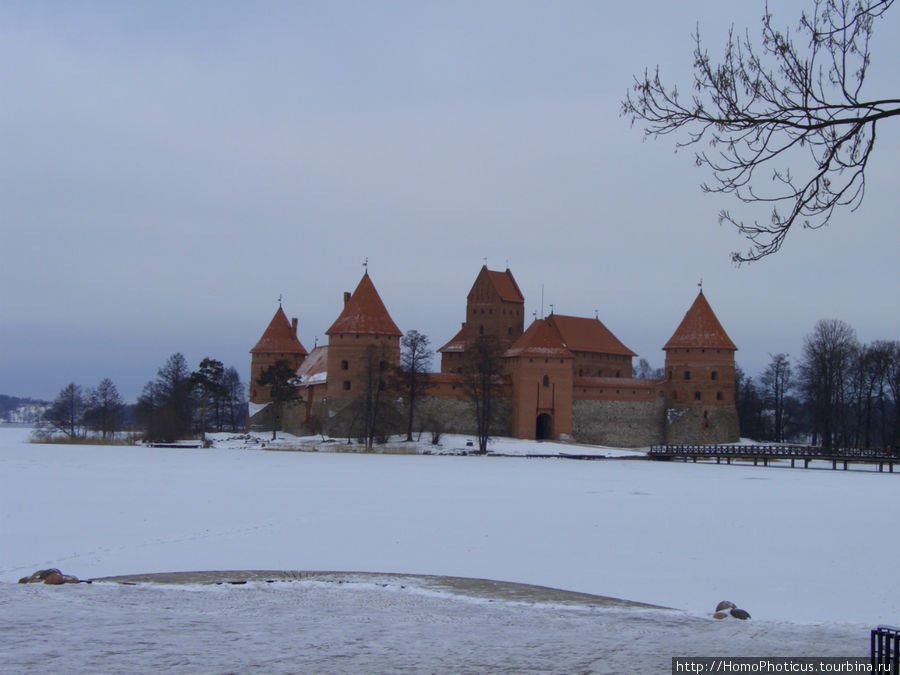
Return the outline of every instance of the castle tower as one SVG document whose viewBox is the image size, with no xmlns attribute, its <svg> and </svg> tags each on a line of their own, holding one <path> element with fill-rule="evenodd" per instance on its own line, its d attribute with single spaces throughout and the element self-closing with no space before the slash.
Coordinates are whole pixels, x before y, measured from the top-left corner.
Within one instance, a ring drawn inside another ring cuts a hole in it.
<svg viewBox="0 0 900 675">
<path fill-rule="evenodd" d="M 328 339 L 327 362 L 327 396 L 330 401 L 349 400 L 362 393 L 361 389 L 364 385 L 371 359 L 377 360 L 378 366 L 383 369 L 397 365 L 399 361 L 401 332 L 390 316 L 367 272 L 366 272 L 353 293 L 345 293 L 343 311 L 326 332 Z"/>
<path fill-rule="evenodd" d="M 562 435 L 572 435 L 573 362 L 576 357 L 568 348 L 551 315 L 546 319 L 536 319 L 504 355 L 512 386 L 511 415 L 511 432 L 516 438 L 537 439 L 555 439 Z"/>
<path fill-rule="evenodd" d="M 279 303 L 279 307 L 262 336 L 256 344 L 250 351 L 251 359 L 250 402 L 261 404 L 270 402 L 269 389 L 256 384 L 257 379 L 263 371 L 281 359 L 287 360 L 294 369 L 298 369 L 307 356 L 307 352 L 297 337 L 298 319 L 294 318 L 289 322 Z"/>
<path fill-rule="evenodd" d="M 489 270 L 483 265 L 467 297 L 466 318 L 460 331 L 446 344 L 437 351 L 441 354 L 441 372 L 460 372 L 464 354 L 469 344 L 481 335 L 492 335 L 497 337 L 504 349 L 508 348 L 524 333 L 524 298 L 510 270 L 502 272 Z"/>
<path fill-rule="evenodd" d="M 713 443 L 738 441 L 739 433 L 735 403 L 735 354 L 737 348 L 723 328 L 701 290 L 675 332 L 663 348 L 665 352 L 665 380 L 664 390 L 668 405 L 679 413 L 670 416 L 667 438 L 668 443 Z"/>
</svg>

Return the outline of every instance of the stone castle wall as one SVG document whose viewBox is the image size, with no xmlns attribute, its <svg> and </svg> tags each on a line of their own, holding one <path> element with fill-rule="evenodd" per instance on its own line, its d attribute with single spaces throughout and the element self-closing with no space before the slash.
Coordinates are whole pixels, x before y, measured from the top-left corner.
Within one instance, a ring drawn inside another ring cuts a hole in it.
<svg viewBox="0 0 900 675">
<path fill-rule="evenodd" d="M 662 443 L 665 438 L 665 402 L 658 396 L 649 401 L 621 401 L 577 400 L 573 402 L 573 437 L 578 442 L 621 447 L 642 447 Z"/>
<path fill-rule="evenodd" d="M 708 408 L 697 406 L 686 406 L 677 408 L 669 408 L 666 412 L 667 425 L 664 443 L 675 445 L 679 444 L 700 445 L 738 442 L 740 437 L 738 416 L 735 406 L 712 406 Z"/>
</svg>

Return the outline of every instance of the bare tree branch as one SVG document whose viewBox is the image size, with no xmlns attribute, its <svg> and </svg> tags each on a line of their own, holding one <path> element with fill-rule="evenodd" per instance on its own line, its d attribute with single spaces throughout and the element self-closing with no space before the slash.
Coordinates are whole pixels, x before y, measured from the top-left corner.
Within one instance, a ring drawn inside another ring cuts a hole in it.
<svg viewBox="0 0 900 675">
<path fill-rule="evenodd" d="M 805 44 L 798 43 L 790 32 L 777 30 L 767 6 L 762 21 L 762 47 L 756 47 L 747 34 L 740 38 L 730 29 L 721 63 L 714 63 L 700 40 L 699 27 L 694 35 L 694 81 L 689 101 L 679 96 L 678 88 L 664 86 L 657 68 L 636 79 L 620 110 L 633 123 L 643 123 L 645 136 L 683 135 L 675 148 L 697 146 L 704 140 L 707 148 L 695 150 L 696 165 L 710 168 L 713 180 L 700 186 L 706 192 L 735 195 L 741 202 L 771 204 L 769 223 L 745 222 L 722 210 L 718 222 L 733 224 L 750 242 L 749 251 L 731 253 L 736 263 L 755 261 L 778 251 L 795 222 L 813 230 L 827 225 L 837 207 L 859 208 L 865 193 L 865 171 L 875 142 L 877 121 L 900 115 L 900 98 L 860 99 L 860 95 L 870 61 L 869 45 L 874 23 L 893 4 L 893 0 L 815 0 L 811 14 L 802 13 L 798 32 L 806 37 Z"/>
</svg>

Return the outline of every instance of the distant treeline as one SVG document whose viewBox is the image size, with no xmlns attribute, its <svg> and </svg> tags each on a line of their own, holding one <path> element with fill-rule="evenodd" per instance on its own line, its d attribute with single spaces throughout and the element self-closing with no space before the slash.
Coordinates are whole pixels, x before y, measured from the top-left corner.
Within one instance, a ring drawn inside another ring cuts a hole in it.
<svg viewBox="0 0 900 675">
<path fill-rule="evenodd" d="M 754 379 L 738 368 L 736 375 L 736 401 L 742 436 L 767 441 L 800 441 L 828 447 L 898 447 L 900 440 L 900 341 L 877 340 L 869 344 L 860 343 L 853 328 L 844 321 L 820 320 L 805 338 L 801 356 L 794 362 L 787 353 L 770 355 L 770 363 L 762 374 Z"/>
<path fill-rule="evenodd" d="M 113 438 L 122 431 L 136 432 L 148 440 L 173 440 L 194 434 L 202 436 L 206 431 L 238 431 L 244 428 L 246 421 L 247 399 L 246 387 L 234 367 L 225 368 L 221 362 L 210 358 L 204 358 L 197 371 L 191 371 L 184 356 L 177 352 L 158 370 L 156 378 L 148 382 L 134 406 L 125 404 L 112 380 L 104 377 L 95 387 L 85 389 L 73 381 L 63 388 L 44 413 L 39 425 L 39 434 L 48 437 L 61 435 L 73 439 L 96 437 L 103 439 Z"/>
</svg>

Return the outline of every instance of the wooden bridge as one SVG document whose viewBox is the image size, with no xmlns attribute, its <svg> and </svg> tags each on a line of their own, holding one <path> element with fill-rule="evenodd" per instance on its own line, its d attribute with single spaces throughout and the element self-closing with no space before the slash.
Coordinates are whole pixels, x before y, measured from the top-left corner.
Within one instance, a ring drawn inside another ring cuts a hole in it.
<svg viewBox="0 0 900 675">
<path fill-rule="evenodd" d="M 900 457 L 886 449 L 862 448 L 839 448 L 825 449 L 817 446 L 780 444 L 778 445 L 668 445 L 652 446 L 648 454 L 648 458 L 658 460 L 709 461 L 713 459 L 718 463 L 725 461 L 728 465 L 734 461 L 747 462 L 752 461 L 755 467 L 760 463 L 767 467 L 770 461 L 783 461 L 790 460 L 790 465 L 793 469 L 798 462 L 803 462 L 803 468 L 809 468 L 812 461 L 830 462 L 835 470 L 840 464 L 846 471 L 849 464 L 864 464 L 877 465 L 880 473 L 887 467 L 890 473 L 894 473 L 894 464 L 900 464 Z"/>
</svg>

